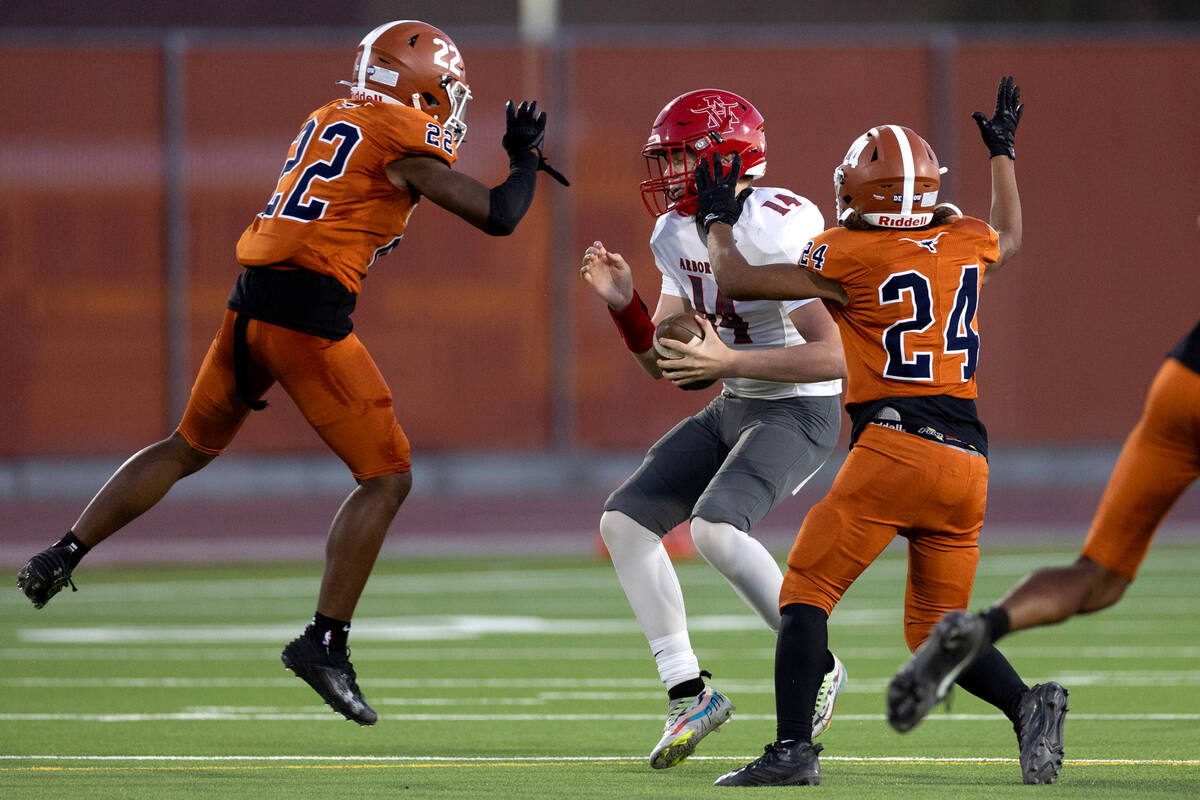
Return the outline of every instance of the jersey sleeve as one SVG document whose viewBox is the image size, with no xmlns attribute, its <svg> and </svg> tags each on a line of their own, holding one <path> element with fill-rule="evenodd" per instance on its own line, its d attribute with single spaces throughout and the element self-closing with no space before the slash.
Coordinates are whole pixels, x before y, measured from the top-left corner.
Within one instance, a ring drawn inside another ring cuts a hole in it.
<svg viewBox="0 0 1200 800">
<path fill-rule="evenodd" d="M 801 268 L 808 269 L 840 283 L 847 287 L 866 272 L 866 267 L 855 257 L 850 249 L 844 246 L 845 230 L 839 228 L 825 231 L 815 236 L 806 243 L 797 261 Z"/>
<path fill-rule="evenodd" d="M 999 259 L 998 233 L 985 221 L 972 218 L 965 218 L 969 222 L 974 223 L 980 240 L 979 248 L 980 258 L 985 268 Z"/>
<path fill-rule="evenodd" d="M 745 240 L 738 243 L 739 249 L 750 265 L 797 264 L 806 244 L 824 229 L 824 218 L 816 205 L 806 199 L 784 189 L 756 189 L 755 210 Z M 796 309 L 812 301 L 812 298 L 782 302 L 787 314 Z"/>
<path fill-rule="evenodd" d="M 650 240 L 650 246 L 654 259 L 655 265 L 662 277 L 660 289 L 661 294 L 684 298 L 688 297 L 684 288 L 669 268 L 666 254 L 660 242 L 663 236 L 667 215 L 663 215 L 658 218 Z"/>
<path fill-rule="evenodd" d="M 377 145 L 382 149 L 388 162 L 408 156 L 425 156 L 437 158 L 452 166 L 457 159 L 457 148 L 452 136 L 440 123 L 420 111 L 401 106 L 374 106 L 379 125 L 372 131 Z"/>
</svg>

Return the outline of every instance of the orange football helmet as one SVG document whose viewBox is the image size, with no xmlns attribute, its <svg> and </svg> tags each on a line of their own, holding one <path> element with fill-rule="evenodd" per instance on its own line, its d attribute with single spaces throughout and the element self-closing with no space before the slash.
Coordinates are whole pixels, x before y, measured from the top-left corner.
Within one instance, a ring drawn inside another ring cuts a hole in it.
<svg viewBox="0 0 1200 800">
<path fill-rule="evenodd" d="M 838 220 L 843 221 L 853 212 L 860 214 L 870 225 L 891 228 L 918 228 L 929 224 L 932 219 L 940 185 L 940 175 L 947 171 L 939 165 L 936 154 L 925 140 L 909 128 L 896 125 L 880 125 L 869 130 L 854 141 L 841 164 L 835 169 L 834 178 Z"/>
<path fill-rule="evenodd" d="M 365 36 L 358 47 L 352 81 L 348 82 L 353 97 L 407 105 L 421 110 L 440 122 L 457 143 L 463 141 L 467 128 L 464 119 L 466 103 L 471 97 L 461 53 L 450 37 L 434 26 L 415 20 L 399 20 L 380 25 Z"/>
<path fill-rule="evenodd" d="M 738 95 L 722 89 L 702 89 L 683 94 L 669 102 L 657 115 L 643 152 L 650 177 L 639 185 L 646 208 L 655 217 L 673 210 L 685 215 L 696 214 L 697 198 L 693 172 L 696 158 L 715 152 L 724 156 L 739 153 L 742 161 L 741 175 L 762 176 L 766 169 L 764 123 L 763 117 L 752 104 Z"/>
</svg>

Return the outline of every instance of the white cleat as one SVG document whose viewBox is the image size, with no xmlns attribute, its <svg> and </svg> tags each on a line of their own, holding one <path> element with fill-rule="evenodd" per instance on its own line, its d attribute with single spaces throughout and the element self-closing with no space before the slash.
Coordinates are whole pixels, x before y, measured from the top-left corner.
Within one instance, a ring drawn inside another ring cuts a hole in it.
<svg viewBox="0 0 1200 800">
<path fill-rule="evenodd" d="M 824 677 L 817 696 L 812 723 L 812 737 L 816 738 L 829 728 L 834 712 L 835 702 L 846 681 L 847 674 L 843 664 L 832 652 L 834 663 L 833 667 Z"/>
<path fill-rule="evenodd" d="M 662 737 L 650 755 L 650 765 L 656 769 L 664 769 L 675 766 L 688 758 L 703 738 L 716 730 L 729 719 L 735 709 L 728 697 L 706 686 L 703 692 L 695 697 L 678 699 L 671 701 Z"/>
</svg>

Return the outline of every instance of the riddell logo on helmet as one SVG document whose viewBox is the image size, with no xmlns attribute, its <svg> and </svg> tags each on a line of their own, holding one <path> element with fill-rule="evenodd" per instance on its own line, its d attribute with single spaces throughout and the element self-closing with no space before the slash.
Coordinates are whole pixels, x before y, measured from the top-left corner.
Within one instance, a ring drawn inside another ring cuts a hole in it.
<svg viewBox="0 0 1200 800">
<path fill-rule="evenodd" d="M 877 224 L 882 226 L 897 228 L 920 227 L 928 223 L 921 217 L 897 217 L 886 215 L 880 215 Z"/>
</svg>

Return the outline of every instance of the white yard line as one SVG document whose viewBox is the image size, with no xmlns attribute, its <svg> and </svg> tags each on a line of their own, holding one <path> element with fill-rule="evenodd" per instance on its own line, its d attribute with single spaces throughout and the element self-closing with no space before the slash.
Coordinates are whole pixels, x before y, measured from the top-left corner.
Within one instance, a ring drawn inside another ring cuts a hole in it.
<svg viewBox="0 0 1200 800">
<path fill-rule="evenodd" d="M 119 713 L 97 714 L 61 713 L 0 713 L 0 721 L 142 722 L 153 721 L 280 721 L 309 720 L 342 722 L 341 718 L 330 712 L 267 712 L 248 710 L 210 710 L 169 713 Z M 625 714 L 609 713 L 587 714 L 477 714 L 387 713 L 385 718 L 396 721 L 443 722 L 528 722 L 573 721 L 641 721 L 662 720 L 662 714 Z M 1070 720 L 1113 721 L 1200 721 L 1200 714 L 1072 714 Z M 927 722 L 1006 722 L 999 714 L 935 714 L 927 717 Z M 847 721 L 884 721 L 884 715 L 868 715 L 838 714 L 837 719 Z M 739 714 L 737 719 L 747 721 L 775 721 L 773 714 Z"/>
<path fill-rule="evenodd" d="M 602 689 L 619 688 L 629 690 L 658 688 L 660 683 L 650 678 L 570 678 L 540 677 L 536 678 L 371 678 L 364 680 L 363 685 L 372 689 L 404 689 L 415 690 L 448 689 L 476 690 L 480 688 L 525 689 L 545 692 L 575 690 L 593 693 L 593 699 L 623 699 L 613 693 L 596 694 Z M 273 678 L 207 677 L 104 677 L 88 678 L 33 676 L 0 677 L 0 686 L 24 688 L 150 688 L 163 689 L 292 687 L 297 680 L 289 676 Z M 1070 688 L 1084 686 L 1145 687 L 1183 687 L 1200 685 L 1200 670 L 1163 670 L 1159 671 L 1090 671 L 1061 672 L 1051 676 L 1027 675 L 1029 681 L 1057 680 Z M 771 678 L 756 679 L 729 679 L 720 681 L 720 687 L 732 693 L 772 693 L 774 689 Z M 889 678 L 856 678 L 851 677 L 843 691 L 851 693 L 869 693 L 883 690 Z"/>
<path fill-rule="evenodd" d="M 349 764 L 364 763 L 443 763 L 448 765 L 482 763 L 500 764 L 543 763 L 594 763 L 644 761 L 644 754 L 623 756 L 518 756 L 470 757 L 436 756 L 332 756 L 309 755 L 278 756 L 247 756 L 239 755 L 217 756 L 163 755 L 122 756 L 104 755 L 0 755 L 0 761 L 65 761 L 110 762 L 333 762 Z M 863 764 L 988 763 L 1016 764 L 1019 759 L 990 757 L 852 756 L 822 756 L 821 761 Z M 1068 759 L 1063 763 L 1074 765 L 1099 765 L 1197 766 L 1200 760 L 1142 759 Z M 690 761 L 729 761 L 752 760 L 755 756 L 693 756 Z"/>
</svg>

